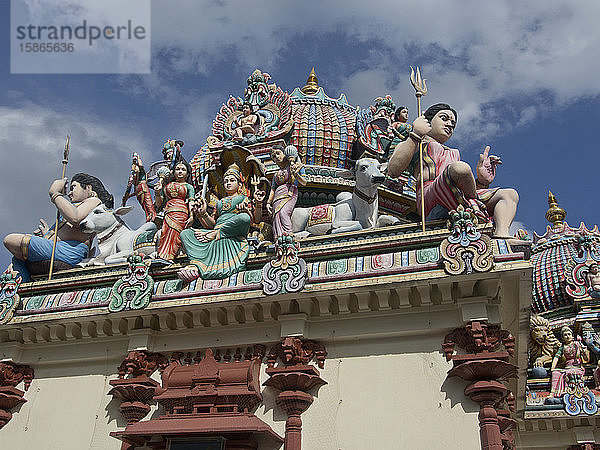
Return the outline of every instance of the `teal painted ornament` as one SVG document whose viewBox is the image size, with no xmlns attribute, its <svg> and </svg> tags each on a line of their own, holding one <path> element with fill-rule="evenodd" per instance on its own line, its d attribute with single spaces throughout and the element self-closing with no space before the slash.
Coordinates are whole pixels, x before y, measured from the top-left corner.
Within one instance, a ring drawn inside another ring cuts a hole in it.
<svg viewBox="0 0 600 450">
<path fill-rule="evenodd" d="M 92 303 L 99 303 L 107 301 L 110 296 L 111 292 L 111 288 L 107 287 L 97 289 L 93 292 L 92 299 Z"/>
<path fill-rule="evenodd" d="M 19 304 L 20 300 L 19 296 L 17 292 L 22 280 L 22 278 L 18 272 L 12 270 L 12 265 L 10 265 L 6 271 L 0 276 L 0 324 L 8 323 L 12 318 Z"/>
<path fill-rule="evenodd" d="M 327 261 L 326 271 L 328 275 L 341 274 L 346 273 L 347 271 L 347 260 L 343 259 L 339 259 L 341 260 L 333 260 Z"/>
<path fill-rule="evenodd" d="M 25 310 L 33 310 L 40 309 L 42 306 L 46 297 L 47 296 L 41 295 L 37 295 L 39 296 L 35 296 L 31 297 L 25 302 L 24 307 Z"/>
<path fill-rule="evenodd" d="M 163 292 L 164 294 L 168 294 L 180 291 L 182 287 L 182 281 L 178 279 L 176 280 L 170 280 L 166 281 L 164 285 Z"/>
<path fill-rule="evenodd" d="M 249 284 L 260 283 L 262 278 L 262 271 L 260 270 L 249 270 L 251 271 L 246 271 L 243 276 L 244 284 Z"/>
<path fill-rule="evenodd" d="M 120 278 L 112 287 L 109 306 L 109 311 L 116 312 L 124 310 L 139 309 L 143 309 L 147 307 L 150 301 L 153 291 L 154 281 L 149 274 L 149 269 L 150 259 L 144 255 L 134 252 L 128 259 L 129 266 L 127 274 Z"/>
<path fill-rule="evenodd" d="M 440 256 L 439 253 L 439 249 L 436 247 L 432 248 L 417 249 L 416 253 L 416 257 L 417 263 L 422 264 L 428 263 L 430 262 L 434 263 L 438 261 Z"/>
</svg>

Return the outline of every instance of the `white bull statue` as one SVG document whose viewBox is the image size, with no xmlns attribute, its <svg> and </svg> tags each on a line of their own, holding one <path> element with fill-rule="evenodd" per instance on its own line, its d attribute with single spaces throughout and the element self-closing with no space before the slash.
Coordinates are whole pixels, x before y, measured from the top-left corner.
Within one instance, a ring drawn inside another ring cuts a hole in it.
<svg viewBox="0 0 600 450">
<path fill-rule="evenodd" d="M 156 230 L 156 225 L 152 222 L 146 222 L 136 230 L 131 230 L 120 217 L 126 214 L 132 210 L 134 206 L 127 206 L 118 208 L 113 211 L 108 209 L 101 204 L 90 212 L 86 218 L 81 221 L 79 225 L 81 230 L 85 233 L 97 233 L 97 238 L 99 250 L 99 255 L 84 261 L 79 265 L 88 266 L 111 264 L 125 262 L 129 256 L 133 253 L 135 240 L 143 233 Z M 155 251 L 154 245 L 140 248 L 141 253 L 149 254 Z"/>
<path fill-rule="evenodd" d="M 293 231 L 297 237 L 301 238 L 311 235 L 324 235 L 328 233 L 339 233 L 389 225 L 399 221 L 390 215 L 378 215 L 378 187 L 385 179 L 384 172 L 387 166 L 372 158 L 360 158 L 355 164 L 353 169 L 342 172 L 338 175 L 345 178 L 354 178 L 356 182 L 353 192 L 342 192 L 337 195 L 335 204 L 320 205 L 307 208 L 295 208 L 292 214 Z"/>
</svg>

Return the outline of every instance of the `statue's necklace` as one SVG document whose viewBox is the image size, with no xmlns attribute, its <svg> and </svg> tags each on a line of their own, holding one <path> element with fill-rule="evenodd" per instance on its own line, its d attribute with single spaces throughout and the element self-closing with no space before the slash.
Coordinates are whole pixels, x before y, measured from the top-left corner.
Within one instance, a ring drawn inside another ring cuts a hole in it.
<svg viewBox="0 0 600 450">
<path fill-rule="evenodd" d="M 183 183 L 179 182 L 173 182 L 168 185 L 168 186 L 170 197 L 172 197 L 172 198 L 177 196 L 179 192 L 179 185 Z"/>
</svg>

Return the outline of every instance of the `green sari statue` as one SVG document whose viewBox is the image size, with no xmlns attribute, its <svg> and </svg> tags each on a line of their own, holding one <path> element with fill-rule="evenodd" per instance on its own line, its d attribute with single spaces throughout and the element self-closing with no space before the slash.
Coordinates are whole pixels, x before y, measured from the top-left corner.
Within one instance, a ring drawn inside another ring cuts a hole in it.
<svg viewBox="0 0 600 450">
<path fill-rule="evenodd" d="M 223 279 L 237 272 L 244 270 L 250 250 L 249 244 L 246 240 L 251 221 L 248 199 L 239 168 L 234 164 L 225 172 L 224 185 L 227 196 L 217 202 L 214 217 L 207 214 L 205 201 L 200 201 L 195 212 L 196 219 L 203 228 L 199 229 L 186 229 L 181 232 L 181 239 L 183 247 L 189 259 L 190 265 L 179 271 L 179 277 L 183 280 L 188 282 L 200 277 L 204 279 Z"/>
</svg>

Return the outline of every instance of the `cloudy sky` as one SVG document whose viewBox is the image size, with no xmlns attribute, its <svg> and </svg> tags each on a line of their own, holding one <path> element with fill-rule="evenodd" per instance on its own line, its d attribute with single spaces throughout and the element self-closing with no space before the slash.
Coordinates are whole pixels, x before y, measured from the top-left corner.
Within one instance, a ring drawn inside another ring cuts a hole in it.
<svg viewBox="0 0 600 450">
<path fill-rule="evenodd" d="M 376 96 L 391 94 L 397 104 L 408 105 L 413 119 L 415 114 L 414 92 L 408 81 L 409 65 L 420 65 L 430 91 L 423 101 L 425 107 L 442 100 L 453 105 L 459 114 L 455 136 L 447 143 L 460 149 L 464 160 L 474 165 L 485 144 L 503 159 L 494 185 L 518 188 L 521 199 L 516 220 L 539 233 L 544 231 L 548 189 L 552 190 L 568 213 L 567 220 L 573 225 L 583 221 L 589 226 L 600 222 L 597 185 L 600 173 L 600 149 L 596 142 L 600 121 L 600 31 L 596 22 L 600 14 L 600 3 L 596 0 L 569 2 L 548 0 L 538 1 L 349 1 L 152 1 L 151 16 L 152 73 L 144 75 L 26 75 L 10 73 L 10 1 L 0 0 L 0 24 L 3 28 L 0 57 L 0 140 L 3 162 L 0 166 L 1 205 L 0 233 L 31 232 L 40 217 L 50 219 L 55 215 L 46 192 L 51 181 L 59 176 L 61 155 L 66 133 L 71 133 L 72 148 L 68 174 L 85 171 L 100 177 L 117 200 L 121 197 L 127 180 L 131 152 L 138 151 L 146 163 L 159 159 L 164 140 L 177 137 L 185 141 L 184 154 L 189 159 L 206 140 L 216 111 L 229 95 L 241 95 L 248 75 L 257 67 L 271 74 L 274 82 L 289 92 L 305 83 L 310 70 L 314 65 L 321 85 L 332 98 L 344 93 L 352 105 L 367 107 Z M 138 226 L 143 216 L 132 212 L 129 223 Z M 0 264 L 10 260 L 7 250 L 0 250 Z M 40 0 L 27 0 L 31 9 L 40 8 Z M 67 2 L 57 0 L 52 3 L 59 9 Z"/>
</svg>

